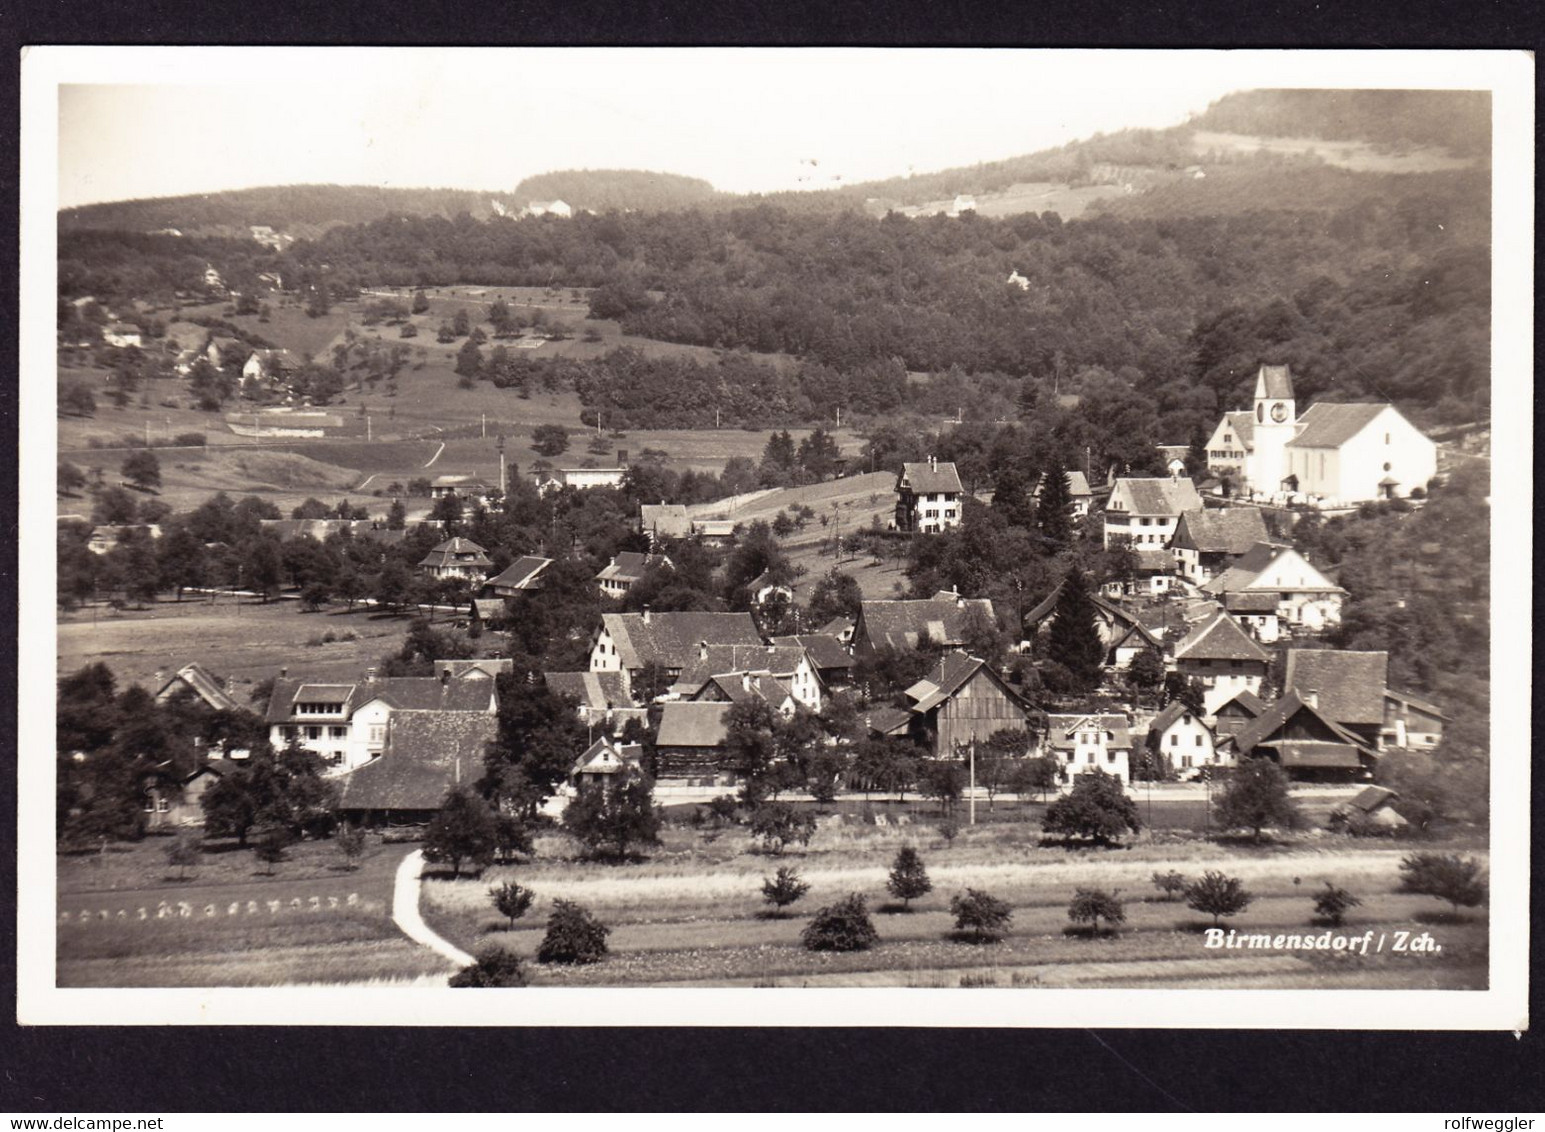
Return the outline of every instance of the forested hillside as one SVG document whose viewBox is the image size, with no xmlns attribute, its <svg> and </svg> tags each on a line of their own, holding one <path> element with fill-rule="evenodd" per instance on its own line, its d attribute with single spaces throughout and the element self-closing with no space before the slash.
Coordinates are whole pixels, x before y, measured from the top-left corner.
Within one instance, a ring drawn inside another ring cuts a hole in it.
<svg viewBox="0 0 1545 1132">
<path fill-rule="evenodd" d="M 716 195 L 716 190 L 706 180 L 673 174 L 634 170 L 565 170 L 546 173 L 526 178 L 517 185 L 512 196 L 521 208 L 534 200 L 562 200 L 573 208 L 595 212 L 639 210 L 656 211 L 690 207 L 704 203 Z"/>
<path fill-rule="evenodd" d="M 1266 136 L 1312 137 L 1327 140 L 1360 140 L 1386 146 L 1440 146 L 1457 155 L 1485 158 L 1489 156 L 1491 96 L 1487 91 L 1421 90 L 1259 89 L 1228 94 L 1186 125 L 1192 129 Z"/>
</svg>

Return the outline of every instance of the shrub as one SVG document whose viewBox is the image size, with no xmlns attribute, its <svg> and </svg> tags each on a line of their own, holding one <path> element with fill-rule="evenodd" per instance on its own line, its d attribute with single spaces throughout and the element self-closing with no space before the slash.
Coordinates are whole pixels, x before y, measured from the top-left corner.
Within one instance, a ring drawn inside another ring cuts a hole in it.
<svg viewBox="0 0 1545 1132">
<path fill-rule="evenodd" d="M 548 920 L 546 933 L 538 951 L 537 958 L 540 963 L 587 964 L 598 962 L 609 951 L 605 940 L 611 931 L 579 904 L 563 899 L 557 899 Z"/>
<path fill-rule="evenodd" d="M 199 862 L 201 852 L 199 844 L 195 839 L 186 834 L 179 834 L 163 851 L 169 865 L 178 869 L 178 880 L 186 879 L 186 870 Z"/>
<path fill-rule="evenodd" d="M 528 911 L 536 894 L 531 890 L 515 882 L 506 882 L 489 890 L 494 907 L 508 920 L 509 926 L 513 930 L 514 922 Z"/>
<path fill-rule="evenodd" d="M 1090 888 L 1078 888 L 1068 908 L 1068 919 L 1076 924 L 1090 924 L 1091 934 L 1098 935 L 1101 919 L 1113 926 L 1124 923 L 1125 919 L 1124 905 L 1117 892 Z"/>
<path fill-rule="evenodd" d="M 1480 862 L 1459 856 L 1433 853 L 1417 853 L 1404 858 L 1400 864 L 1402 874 L 1400 892 L 1432 896 L 1450 903 L 1456 914 L 1460 907 L 1476 907 L 1486 898 L 1487 890 Z"/>
<path fill-rule="evenodd" d="M 1009 905 L 981 890 L 968 888 L 964 894 L 958 894 L 951 899 L 950 910 L 954 916 L 957 930 L 971 933 L 974 943 L 997 942 L 1004 937 L 1012 917 Z"/>
<path fill-rule="evenodd" d="M 491 948 L 479 953 L 475 963 L 460 970 L 449 979 L 449 986 L 454 988 L 477 987 L 523 987 L 528 985 L 528 975 L 520 958 L 500 948 Z"/>
<path fill-rule="evenodd" d="M 813 836 L 816 828 L 816 819 L 814 814 L 806 812 L 786 803 L 768 802 L 758 807 L 751 818 L 751 834 L 762 841 L 764 851 L 778 856 L 788 844 L 795 843 L 807 845 Z"/>
<path fill-rule="evenodd" d="M 903 901 L 903 909 L 909 909 L 910 899 L 919 898 L 931 891 L 932 887 L 922 860 L 914 848 L 905 846 L 898 851 L 887 882 L 887 888 L 890 893 Z"/>
<path fill-rule="evenodd" d="M 366 835 L 361 827 L 350 824 L 344 824 L 338 830 L 335 839 L 338 850 L 345 860 L 346 867 L 351 871 L 358 867 L 358 860 L 363 854 L 366 847 Z"/>
<path fill-rule="evenodd" d="M 1245 909 L 1253 901 L 1253 896 L 1245 890 L 1239 878 L 1228 877 L 1218 871 L 1209 870 L 1198 880 L 1187 885 L 1185 891 L 1188 907 L 1213 916 L 1214 927 L 1218 925 L 1221 917 L 1233 915 Z"/>
<path fill-rule="evenodd" d="M 286 858 L 285 850 L 293 839 L 290 830 L 285 826 L 276 823 L 260 827 L 252 835 L 252 846 L 255 857 L 267 866 L 265 872 L 271 876 L 274 871 L 273 866 Z"/>
<path fill-rule="evenodd" d="M 810 889 L 809 883 L 802 880 L 796 867 L 784 866 L 779 868 L 773 877 L 763 878 L 762 891 L 765 901 L 773 906 L 776 914 L 781 915 L 784 908 L 802 898 Z"/>
<path fill-rule="evenodd" d="M 935 827 L 937 831 L 944 840 L 947 846 L 952 846 L 961 829 L 959 823 L 951 817 L 947 817 Z"/>
<path fill-rule="evenodd" d="M 1316 894 L 1314 901 L 1314 909 L 1317 916 L 1331 926 L 1342 926 L 1347 910 L 1361 904 L 1361 900 L 1346 890 L 1338 887 L 1327 880 L 1324 890 Z"/>
<path fill-rule="evenodd" d="M 854 951 L 867 950 L 877 942 L 879 937 L 871 919 L 863 895 L 855 893 L 834 904 L 821 908 L 801 933 L 801 941 L 806 949 L 814 951 Z"/>
<path fill-rule="evenodd" d="M 1153 872 L 1152 877 L 1153 886 L 1164 894 L 1166 900 L 1171 901 L 1179 899 L 1183 895 L 1188 883 L 1186 876 L 1174 870 L 1166 873 Z"/>
</svg>

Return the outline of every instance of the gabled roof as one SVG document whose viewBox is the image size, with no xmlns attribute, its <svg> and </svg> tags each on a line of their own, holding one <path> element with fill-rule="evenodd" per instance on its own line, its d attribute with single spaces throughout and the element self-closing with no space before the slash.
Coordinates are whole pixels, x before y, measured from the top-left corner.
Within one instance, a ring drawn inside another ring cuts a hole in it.
<svg viewBox="0 0 1545 1132">
<path fill-rule="evenodd" d="M 554 560 L 547 558 L 527 555 L 519 557 L 498 575 L 487 580 L 484 584 L 486 588 L 495 588 L 499 590 L 532 591 L 541 589 L 539 576 Z"/>
<path fill-rule="evenodd" d="M 1220 553 L 1243 556 L 1254 544 L 1268 542 L 1268 534 L 1261 511 L 1253 506 L 1187 511 L 1180 518 L 1172 543 L 1175 547 L 1194 549 L 1201 553 Z"/>
<path fill-rule="evenodd" d="M 669 559 L 662 555 L 650 555 L 638 552 L 623 551 L 618 553 L 595 577 L 597 581 L 620 580 L 635 582 L 641 579 L 649 569 L 661 565 L 669 565 Z"/>
<path fill-rule="evenodd" d="M 1154 717 L 1150 724 L 1150 733 L 1162 733 L 1175 723 L 1187 717 L 1193 717 L 1206 728 L 1205 720 L 1195 716 L 1190 707 L 1181 700 L 1174 699 Z"/>
<path fill-rule="evenodd" d="M 344 777 L 340 808 L 347 810 L 438 810 L 447 792 L 457 785 L 469 786 L 482 776 L 484 748 L 497 734 L 496 716 L 462 712 L 427 710 L 396 711 L 388 722 L 385 746 L 380 756 Z"/>
<path fill-rule="evenodd" d="M 1200 624 L 1175 646 L 1175 659 L 1199 660 L 1206 659 L 1249 660 L 1267 663 L 1270 659 L 1269 654 L 1247 635 L 1234 619 L 1221 611 L 1210 621 Z"/>
<path fill-rule="evenodd" d="M 1294 398 L 1294 393 L 1289 365 L 1267 365 L 1263 364 L 1258 373 L 1255 395 L 1259 399 L 1274 399 L 1289 400 Z"/>
<path fill-rule="evenodd" d="M 887 705 L 871 709 L 863 718 L 868 729 L 882 735 L 892 735 L 903 734 L 909 729 L 913 714 L 905 709 Z"/>
<path fill-rule="evenodd" d="M 1223 597 L 1223 605 L 1230 613 L 1243 614 L 1259 614 L 1276 613 L 1278 605 L 1278 596 L 1276 591 L 1238 591 L 1225 593 Z"/>
<path fill-rule="evenodd" d="M 1264 713 L 1244 725 L 1234 737 L 1235 747 L 1243 754 L 1248 754 L 1257 746 L 1266 742 L 1294 716 L 1301 712 L 1310 714 L 1341 742 L 1365 751 L 1367 746 L 1357 737 L 1319 711 L 1302 700 L 1293 692 L 1288 692 Z M 1274 747 L 1286 742 L 1315 742 L 1308 740 L 1285 740 L 1270 743 Z"/>
<path fill-rule="evenodd" d="M 484 678 L 495 679 L 499 674 L 513 672 L 513 660 L 504 658 L 481 658 L 477 659 L 434 660 L 434 677 L 439 678 L 448 675 L 453 679 L 469 679 L 476 681 Z"/>
<path fill-rule="evenodd" d="M 859 623 L 872 645 L 900 650 L 916 648 L 920 638 L 925 632 L 932 644 L 950 646 L 963 644 L 968 610 L 979 609 L 990 621 L 995 619 L 990 599 L 968 599 L 958 602 L 951 600 L 920 599 L 916 600 L 866 600 L 862 602 Z"/>
<path fill-rule="evenodd" d="M 440 567 L 453 564 L 486 567 L 492 566 L 492 562 L 482 547 L 468 539 L 458 536 L 438 544 L 420 561 L 419 566 Z"/>
<path fill-rule="evenodd" d="M 1123 477 L 1116 480 L 1106 509 L 1141 516 L 1178 516 L 1186 511 L 1201 509 L 1202 503 L 1191 478 L 1147 478 Z"/>
<path fill-rule="evenodd" d="M 641 530 L 661 538 L 686 538 L 691 532 L 691 524 L 687 516 L 687 510 L 684 504 L 645 504 L 640 507 Z"/>
<path fill-rule="evenodd" d="M 1088 479 L 1083 471 L 1070 469 L 1065 472 L 1068 478 L 1070 499 L 1076 500 L 1091 498 L 1093 494 Z M 1044 474 L 1036 480 L 1030 494 L 1037 498 L 1045 482 Z"/>
<path fill-rule="evenodd" d="M 1411 693 L 1391 688 L 1387 688 L 1385 692 L 1385 699 L 1432 716 L 1445 721 L 1449 720 L 1440 707 L 1431 701 L 1417 696 Z"/>
<path fill-rule="evenodd" d="M 856 662 L 838 638 L 823 631 L 818 633 L 777 637 L 770 638 L 770 644 L 777 646 L 796 646 L 804 648 L 816 670 L 851 669 Z"/>
<path fill-rule="evenodd" d="M 1253 588 L 1264 571 L 1283 554 L 1296 551 L 1290 546 L 1268 543 L 1256 543 L 1227 570 L 1217 575 L 1201 587 L 1203 592 L 1214 595 L 1222 595 Z M 1263 587 L 1271 592 L 1326 592 L 1345 593 L 1342 589 L 1329 581 L 1321 572 L 1305 559 L 1305 564 L 1327 582 L 1324 586 L 1306 584 L 1302 586 L 1274 585 Z"/>
<path fill-rule="evenodd" d="M 1300 429 L 1287 446 L 1298 448 L 1338 448 L 1363 430 L 1389 406 L 1385 404 L 1319 402 L 1309 407 L 1299 418 Z"/>
<path fill-rule="evenodd" d="M 154 695 L 158 702 L 168 697 L 176 691 L 175 685 L 181 684 L 189 688 L 210 707 L 220 711 L 232 711 L 240 709 L 238 703 L 224 690 L 219 681 L 200 664 L 195 662 L 185 666 L 172 675 Z"/>
<path fill-rule="evenodd" d="M 717 675 L 746 672 L 767 672 L 775 676 L 792 676 L 807 656 L 804 648 L 797 645 L 711 645 L 705 650 L 699 649 L 693 653 L 676 680 L 676 687 L 696 689 Z"/>
<path fill-rule="evenodd" d="M 1365 813 L 1371 813 L 1391 803 L 1400 796 L 1397 792 L 1386 787 L 1370 784 L 1345 803 L 1347 807 Z"/>
<path fill-rule="evenodd" d="M 1232 429 L 1241 448 L 1247 451 L 1253 450 L 1253 432 L 1255 421 L 1253 411 L 1229 411 L 1224 414 L 1225 423 Z"/>
<path fill-rule="evenodd" d="M 435 677 L 392 677 L 349 684 L 314 683 L 288 678 L 276 679 L 265 717 L 268 723 L 319 723 L 346 721 L 361 707 L 379 698 L 396 710 L 441 710 L 471 713 L 491 713 L 494 705 L 494 686 L 490 681 L 458 679 L 441 680 Z M 338 716 L 295 716 L 295 702 L 327 702 L 344 704 L 342 714 Z"/>
<path fill-rule="evenodd" d="M 616 671 L 586 672 L 544 672 L 544 683 L 553 692 L 577 700 L 582 707 L 598 711 L 606 711 L 619 707 L 632 707 L 636 706 L 628 690 L 624 674 Z"/>
<path fill-rule="evenodd" d="M 897 485 L 898 489 L 908 489 L 916 493 L 961 493 L 963 489 L 955 464 L 951 462 L 925 462 L 905 462 Z"/>
<path fill-rule="evenodd" d="M 839 616 L 834 618 L 818 629 L 818 635 L 834 637 L 840 641 L 843 636 L 850 635 L 855 626 L 855 619 Z"/>
<path fill-rule="evenodd" d="M 1290 649 L 1287 654 L 1283 685 L 1285 689 L 1297 692 L 1305 701 L 1312 695 L 1320 712 L 1336 722 L 1345 725 L 1377 724 L 1383 722 L 1388 663 L 1388 653 L 1383 651 L 1351 651 L 1327 649 Z"/>
<path fill-rule="evenodd" d="M 984 662 L 961 652 L 953 652 L 942 656 L 927 676 L 905 691 L 914 712 L 925 712 L 942 703 L 951 696 L 984 666 Z"/>
<path fill-rule="evenodd" d="M 733 705 L 729 703 L 674 701 L 664 703 L 656 742 L 656 747 L 681 747 L 714 748 L 722 745 L 727 735 L 727 716 Z"/>
<path fill-rule="evenodd" d="M 750 613 L 692 612 L 631 613 L 603 613 L 603 627 L 615 644 L 624 667 L 635 670 L 652 662 L 668 668 L 683 669 L 697 656 L 701 644 L 761 646 L 761 636 Z"/>
<path fill-rule="evenodd" d="M 793 698 L 791 689 L 786 683 L 769 672 L 746 671 L 716 675 L 695 690 L 694 699 L 700 702 L 721 702 L 740 703 L 761 699 L 778 708 Z"/>
<path fill-rule="evenodd" d="M 1134 567 L 1136 571 L 1149 574 L 1168 573 L 1174 569 L 1175 563 L 1172 553 L 1165 549 L 1142 548 L 1133 550 Z"/>
<path fill-rule="evenodd" d="M 1132 742 L 1130 732 L 1130 720 L 1125 714 L 1048 714 L 1046 740 L 1051 749 L 1064 750 L 1076 747 L 1078 731 L 1096 730 L 1106 733 L 1109 747 L 1117 749 L 1130 749 Z"/>
<path fill-rule="evenodd" d="M 571 774 L 577 775 L 583 773 L 613 775 L 642 767 L 643 747 L 639 744 L 617 744 L 604 737 L 597 740 L 578 757 L 571 769 Z"/>
<path fill-rule="evenodd" d="M 1221 715 L 1226 712 L 1236 714 L 1229 709 L 1237 708 L 1241 712 L 1253 718 L 1258 717 L 1268 710 L 1268 704 L 1254 693 L 1247 689 L 1240 692 L 1230 700 L 1220 706 L 1214 714 Z"/>
</svg>

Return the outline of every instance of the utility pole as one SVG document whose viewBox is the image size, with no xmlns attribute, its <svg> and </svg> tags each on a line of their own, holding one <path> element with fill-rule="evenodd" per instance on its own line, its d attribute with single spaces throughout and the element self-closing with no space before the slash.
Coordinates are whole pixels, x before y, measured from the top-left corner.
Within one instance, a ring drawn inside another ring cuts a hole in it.
<svg viewBox="0 0 1545 1132">
<path fill-rule="evenodd" d="M 369 442 L 373 439 L 371 418 L 368 414 L 366 417 L 367 427 L 367 442 Z"/>
<path fill-rule="evenodd" d="M 974 735 L 969 744 L 969 781 L 970 785 L 969 802 L 969 824 L 973 826 L 976 824 L 976 796 L 975 773 L 975 750 L 976 742 Z"/>
<path fill-rule="evenodd" d="M 499 489 L 502 497 L 507 492 L 506 479 L 505 446 L 505 436 L 501 433 L 497 439 L 498 462 L 499 468 Z"/>
<path fill-rule="evenodd" d="M 486 412 L 480 412 L 480 419 L 481 439 L 486 439 Z"/>
</svg>

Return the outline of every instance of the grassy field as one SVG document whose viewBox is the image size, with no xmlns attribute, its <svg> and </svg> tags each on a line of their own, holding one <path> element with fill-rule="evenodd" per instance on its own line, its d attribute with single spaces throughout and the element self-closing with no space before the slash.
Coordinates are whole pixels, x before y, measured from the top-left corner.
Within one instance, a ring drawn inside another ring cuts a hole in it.
<svg viewBox="0 0 1545 1132">
<path fill-rule="evenodd" d="M 389 916 L 394 870 L 408 847 L 371 840 L 357 870 L 347 870 L 332 843 L 300 842 L 268 876 L 250 853 L 225 844 L 206 854 L 185 880 L 178 880 L 161 855 L 169 839 L 153 836 L 137 844 L 112 846 L 105 854 L 61 855 L 58 870 L 57 980 L 60 986 L 245 986 L 402 980 L 444 975 L 444 963 L 402 936 Z"/>
<path fill-rule="evenodd" d="M 1311 841 L 1265 847 L 1144 841 L 1129 850 L 1075 851 L 1039 846 L 1038 823 L 968 828 L 949 846 L 929 830 L 862 829 L 827 823 L 807 849 L 775 858 L 755 854 L 743 829 L 704 833 L 674 828 L 644 863 L 617 866 L 581 861 L 556 835 L 543 839 L 531 865 L 491 870 L 479 879 L 429 881 L 422 903 L 431 926 L 468 951 L 493 944 L 533 958 L 554 898 L 578 900 L 611 928 L 610 956 L 599 965 L 572 969 L 531 964 L 537 984 L 596 985 L 1210 986 L 1482 987 L 1487 980 L 1485 912 L 1454 918 L 1436 901 L 1395 893 L 1399 858 L 1411 847 Z M 1193 876 L 1214 867 L 1242 878 L 1256 901 L 1227 924 L 1242 931 L 1312 932 L 1312 891 L 1329 879 L 1363 898 L 1340 934 L 1427 930 L 1443 947 L 1441 955 L 1375 953 L 1365 957 L 1301 952 L 1203 949 L 1206 918 L 1155 893 L 1150 874 L 1172 868 Z M 882 940 L 873 951 L 843 955 L 807 953 L 798 934 L 815 908 L 854 891 L 866 895 Z M 1012 930 L 1001 944 L 976 946 L 954 941 L 948 899 L 968 886 L 985 889 L 1014 907 Z M 1080 884 L 1119 889 L 1127 904 L 1127 922 L 1119 936 L 1095 939 L 1070 928 L 1065 905 Z M 901 914 L 885 891 L 887 870 L 897 848 L 908 841 L 920 846 L 934 890 Z M 766 919 L 759 882 L 781 864 L 795 864 L 813 888 L 789 919 Z M 534 907 L 512 932 L 487 901 L 489 885 L 514 878 L 539 893 Z"/>
<path fill-rule="evenodd" d="M 163 600 L 142 611 L 112 611 L 99 606 L 59 615 L 57 631 L 58 671 L 62 675 L 99 660 L 108 664 L 121 684 L 151 685 L 156 671 L 172 672 L 195 659 L 229 681 L 233 696 L 244 702 L 251 685 L 275 675 L 284 667 L 317 679 L 357 679 L 384 654 L 400 649 L 409 619 L 365 613 L 303 613 L 297 602 L 258 603 L 221 598 L 216 602 Z M 329 631 L 336 637 L 354 637 L 321 645 L 320 640 Z"/>
</svg>

